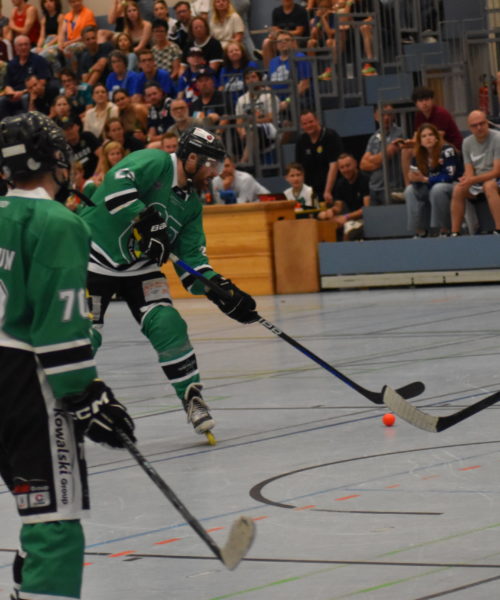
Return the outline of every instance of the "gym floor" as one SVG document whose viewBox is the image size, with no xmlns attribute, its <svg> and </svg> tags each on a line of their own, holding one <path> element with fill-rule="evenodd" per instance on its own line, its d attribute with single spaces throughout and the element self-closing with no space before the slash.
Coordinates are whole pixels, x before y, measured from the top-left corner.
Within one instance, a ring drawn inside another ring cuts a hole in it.
<svg viewBox="0 0 500 600">
<path fill-rule="evenodd" d="M 500 574 L 500 403 L 441 433 L 425 433 L 398 419 L 392 428 L 381 423 L 385 408 L 372 403 L 257 323 L 245 327 L 230 320 L 203 298 L 175 303 L 188 322 L 205 387 L 204 395 L 216 420 L 217 446 L 211 447 L 187 425 L 179 403 L 156 363 L 156 357 L 122 302 L 111 305 L 104 332 L 105 342 L 97 357 L 101 376 L 128 407 L 137 424 L 138 447 L 221 547 L 235 518 L 246 514 L 257 522 L 257 537 L 248 555 L 234 572 L 226 569 L 125 451 L 112 451 L 88 442 L 87 449 L 93 510 L 84 523 L 87 538 L 83 600 L 232 600 L 334 600 L 359 597 L 371 600 L 427 600 L 432 598 L 487 600 L 498 597 Z M 346 375 L 370 390 L 379 391 L 385 383 L 398 387 L 419 379 L 425 383 L 426 391 L 411 402 L 436 415 L 449 414 L 500 388 L 499 359 L 500 291 L 497 285 L 353 291 L 257 298 L 260 313 Z M 0 485 L 0 598 L 7 598 L 19 524 L 12 500 L 4 485 Z"/>
</svg>

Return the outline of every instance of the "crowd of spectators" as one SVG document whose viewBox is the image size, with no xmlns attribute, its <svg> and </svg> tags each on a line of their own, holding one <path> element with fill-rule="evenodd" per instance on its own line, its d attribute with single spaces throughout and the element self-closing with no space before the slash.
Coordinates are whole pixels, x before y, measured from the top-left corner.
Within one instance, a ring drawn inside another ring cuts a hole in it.
<svg viewBox="0 0 500 600">
<path fill-rule="evenodd" d="M 0 117 L 35 109 L 52 117 L 63 129 L 78 161 L 78 172 L 91 190 L 117 157 L 145 147 L 174 150 L 177 137 L 187 128 L 198 124 L 223 137 L 232 154 L 211 198 L 220 201 L 243 201 L 237 185 L 257 191 L 235 166 L 250 163 L 256 158 L 263 164 L 276 162 L 276 140 L 295 117 L 300 129 L 293 137 L 296 146 L 295 161 L 286 168 L 285 178 L 291 187 L 284 191 L 303 208 L 317 208 L 319 218 L 331 220 L 345 238 L 359 237 L 364 206 L 386 203 L 392 190 L 394 201 L 406 201 L 409 227 L 417 236 L 459 234 L 471 202 L 485 196 L 496 225 L 500 229 L 500 203 L 496 181 L 500 176 L 496 133 L 484 128 L 476 110 L 468 120 L 472 135 L 462 149 L 462 136 L 449 111 L 434 102 L 432 89 L 418 88 L 414 90 L 415 116 L 413 138 L 404 139 L 391 104 L 375 109 L 377 129 L 358 158 L 345 151 L 343 141 L 334 129 L 324 126 L 314 108 L 312 72 L 321 80 L 334 78 L 349 35 L 360 34 L 363 51 L 362 75 L 377 75 L 373 14 L 375 3 L 367 0 L 282 0 L 270 10 L 271 26 L 258 49 L 248 29 L 249 0 L 214 0 L 178 1 L 171 10 L 163 0 L 147 3 L 130 0 L 112 0 L 105 27 L 98 28 L 94 14 L 82 0 L 69 0 L 69 11 L 64 13 L 60 0 L 42 0 L 39 7 L 23 0 L 13 0 L 13 14 L 0 20 Z M 319 76 L 311 65 L 318 48 L 327 66 Z M 485 144 L 487 159 L 476 165 L 475 158 Z M 474 223 L 468 218 L 469 229 L 474 231 Z M 357 227 L 345 225 L 358 220 Z"/>
</svg>

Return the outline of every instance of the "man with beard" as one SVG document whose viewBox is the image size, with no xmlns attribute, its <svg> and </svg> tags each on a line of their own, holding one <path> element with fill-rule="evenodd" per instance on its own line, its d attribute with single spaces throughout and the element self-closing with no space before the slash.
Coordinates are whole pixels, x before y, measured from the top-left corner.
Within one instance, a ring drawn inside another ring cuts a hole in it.
<svg viewBox="0 0 500 600">
<path fill-rule="evenodd" d="M 205 239 L 202 223 L 202 203 L 196 191 L 206 188 L 209 182 L 220 171 L 225 153 L 223 145 L 214 135 L 198 126 L 183 132 L 176 156 L 154 149 L 141 150 L 127 156 L 110 170 L 92 198 L 95 206 L 84 209 L 81 215 L 90 227 L 92 239 L 88 284 L 95 327 L 102 328 L 105 313 L 113 294 L 118 294 L 126 301 L 134 317 L 158 354 L 160 366 L 182 402 L 188 418 L 197 433 L 209 433 L 215 424 L 201 393 L 202 387 L 195 354 L 188 337 L 186 324 L 173 305 L 166 279 L 159 269 L 168 259 L 171 250 L 200 273 L 215 282 L 228 293 L 223 301 L 193 276 L 178 269 L 184 287 L 194 295 L 204 294 L 229 316 L 242 323 L 250 323 L 258 319 L 254 299 L 212 269 L 206 256 Z"/>
</svg>

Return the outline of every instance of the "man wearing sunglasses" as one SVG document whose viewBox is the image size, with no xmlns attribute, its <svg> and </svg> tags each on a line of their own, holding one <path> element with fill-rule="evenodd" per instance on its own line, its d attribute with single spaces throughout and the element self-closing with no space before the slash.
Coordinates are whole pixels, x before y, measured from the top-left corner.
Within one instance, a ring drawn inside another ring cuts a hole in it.
<svg viewBox="0 0 500 600">
<path fill-rule="evenodd" d="M 202 223 L 202 203 L 196 191 L 206 188 L 211 179 L 221 172 L 225 152 L 222 142 L 211 133 L 199 127 L 193 127 L 182 134 L 176 156 L 156 149 L 140 150 L 127 156 L 107 173 L 102 184 L 91 197 L 96 206 L 83 209 L 81 215 L 91 228 L 92 239 L 88 283 L 95 327 L 102 328 L 105 312 L 113 295 L 117 294 L 126 301 L 134 317 L 158 354 L 160 365 L 182 402 L 188 417 L 197 433 L 205 434 L 215 426 L 201 393 L 202 387 L 195 354 L 188 337 L 187 325 L 173 305 L 167 281 L 158 268 L 167 261 L 171 251 L 205 277 L 211 279 L 227 292 L 230 298 L 222 300 L 191 275 L 178 269 L 184 287 L 193 294 L 206 294 L 224 313 L 242 323 L 251 323 L 258 319 L 254 299 L 212 269 L 206 256 L 205 239 Z"/>
</svg>

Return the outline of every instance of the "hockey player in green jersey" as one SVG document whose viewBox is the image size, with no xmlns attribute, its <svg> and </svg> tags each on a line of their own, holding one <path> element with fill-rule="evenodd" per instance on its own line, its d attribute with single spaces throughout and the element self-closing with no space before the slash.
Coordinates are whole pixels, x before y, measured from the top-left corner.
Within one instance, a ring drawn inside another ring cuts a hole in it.
<svg viewBox="0 0 500 600">
<path fill-rule="evenodd" d="M 185 289 L 194 294 L 205 294 L 224 312 L 241 323 L 257 321 L 256 305 L 253 298 L 213 270 L 206 255 L 202 218 L 202 203 L 195 190 L 205 187 L 221 168 L 225 153 L 222 143 L 208 131 L 195 127 L 184 132 L 180 139 L 177 156 L 153 149 L 141 150 L 128 155 L 107 173 L 102 184 L 91 197 L 95 207 L 86 208 L 80 213 L 91 229 L 92 239 L 89 267 L 88 287 L 91 298 L 95 327 L 102 326 L 105 312 L 114 293 L 125 300 L 144 334 L 150 341 L 157 353 L 160 365 L 182 402 L 188 418 L 197 433 L 208 433 L 214 427 L 214 421 L 202 396 L 202 387 L 195 354 L 188 337 L 186 323 L 173 306 L 167 281 L 159 269 L 167 260 L 171 250 L 184 261 L 208 278 L 213 279 L 231 295 L 231 300 L 221 300 L 190 274 L 177 270 Z M 139 249 L 134 236 L 134 229 L 140 234 Z M 138 249 L 143 255 L 137 258 Z"/>
<path fill-rule="evenodd" d="M 61 130 L 45 115 L 34 112 L 6 118 L 0 122 L 0 167 L 11 188 L 0 201 L 0 474 L 14 496 L 22 523 L 20 538 L 21 547 L 14 562 L 15 589 L 11 600 L 56 600 L 80 598 L 84 550 L 84 539 L 79 517 L 89 506 L 86 469 L 83 451 L 83 435 L 113 447 L 122 447 L 122 441 L 116 434 L 117 427 L 133 439 L 133 424 L 125 409 L 114 397 L 111 391 L 97 376 L 90 340 L 90 324 L 84 296 L 90 239 L 89 227 L 55 198 L 64 201 L 68 186 L 71 151 Z"/>
</svg>

